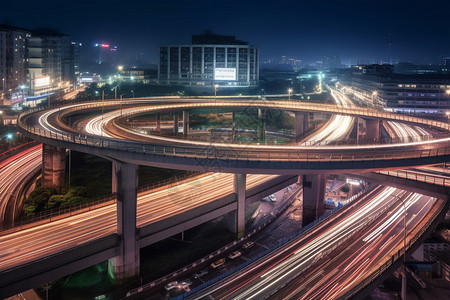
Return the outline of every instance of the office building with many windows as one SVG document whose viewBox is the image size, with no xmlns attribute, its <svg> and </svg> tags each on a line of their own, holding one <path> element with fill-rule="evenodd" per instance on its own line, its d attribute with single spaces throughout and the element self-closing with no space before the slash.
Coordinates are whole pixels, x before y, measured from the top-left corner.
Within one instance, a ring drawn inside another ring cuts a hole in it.
<svg viewBox="0 0 450 300">
<path fill-rule="evenodd" d="M 232 36 L 223 36 L 206 33 L 201 35 L 194 35 L 192 38 L 192 45 L 165 46 L 160 47 L 160 58 L 158 72 L 158 79 L 160 84 L 205 85 L 210 85 L 231 86 L 229 87 L 256 85 L 259 79 L 259 55 L 258 48 L 247 43 L 236 39 Z"/>
<path fill-rule="evenodd" d="M 363 98 L 375 100 L 380 100 L 386 108 L 395 112 L 405 113 L 428 114 L 439 114 L 443 115 L 450 111 L 450 75 L 446 74 L 421 74 L 409 75 L 393 73 L 393 66 L 389 65 L 384 65 L 380 68 L 376 65 L 355 67 L 352 75 L 342 80 L 344 84 L 352 88 L 352 93 L 359 98 Z"/>
</svg>

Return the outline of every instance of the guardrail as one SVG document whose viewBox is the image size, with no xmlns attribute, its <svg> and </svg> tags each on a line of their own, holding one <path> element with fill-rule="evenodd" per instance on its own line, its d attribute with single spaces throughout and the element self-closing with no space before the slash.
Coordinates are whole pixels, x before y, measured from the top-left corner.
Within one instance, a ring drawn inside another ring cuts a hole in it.
<svg viewBox="0 0 450 300">
<path fill-rule="evenodd" d="M 161 284 L 172 279 L 177 276 L 217 256 L 248 239 L 266 227 L 284 211 L 288 206 L 287 204 L 283 209 L 277 210 L 272 216 L 272 217 L 263 224 L 259 226 L 239 239 L 215 251 L 201 259 L 163 277 L 128 292 L 126 297 L 129 297 Z M 183 299 L 197 292 L 206 287 L 211 285 L 236 272 L 244 268 L 255 261 L 282 246 L 288 243 L 288 242 L 309 230 L 314 226 L 326 219 L 342 208 L 344 206 L 340 206 L 330 211 L 323 215 L 313 222 L 304 227 L 300 230 L 271 248 L 266 250 L 250 260 L 227 272 L 199 286 L 187 293 L 175 298 L 169 298 L 172 299 Z M 370 189 L 363 191 L 347 200 L 349 203 L 359 197 L 364 193 L 370 190 Z M 293 202 L 297 193 L 294 193 L 289 203 Z"/>
<path fill-rule="evenodd" d="M 0 233 L 0 235 L 5 234 L 3 231 L 13 229 L 20 230 L 29 224 L 45 220 L 48 222 L 59 220 L 62 215 L 70 216 L 89 211 L 94 210 L 100 207 L 111 204 L 116 203 L 117 200 L 115 192 L 113 194 L 101 197 L 95 198 L 89 201 L 64 208 L 58 208 L 45 211 L 27 218 L 24 218 L 10 225 L 4 225 L 3 229 Z M 157 181 L 157 182 L 139 187 L 138 193 L 143 193 L 165 186 L 174 186 L 187 179 L 202 174 L 198 172 L 187 172 L 186 174 L 163 180 Z"/>
<path fill-rule="evenodd" d="M 10 149 L 1 153 L 0 154 L 0 161 L 2 161 L 7 158 L 24 150 L 40 144 L 41 143 L 34 141 L 30 141 L 32 142 L 25 143 Z"/>
<path fill-rule="evenodd" d="M 425 225 L 420 228 L 419 232 L 414 235 L 408 242 L 406 245 L 406 249 L 404 246 L 396 253 L 387 261 L 375 271 L 368 276 L 361 282 L 341 297 L 341 298 L 345 299 L 349 299 L 356 295 L 360 291 L 367 286 L 372 282 L 392 265 L 404 256 L 406 251 L 417 241 L 432 224 L 438 216 L 438 215 L 442 213 L 443 209 L 447 207 L 446 201 L 442 201 L 439 207 L 434 211 L 432 215 L 425 224 Z"/>
<path fill-rule="evenodd" d="M 311 223 L 310 223 L 298 231 L 282 241 L 270 248 L 264 251 L 242 264 L 230 270 L 211 280 L 200 285 L 188 292 L 175 298 L 169 298 L 179 300 L 184 299 L 196 293 L 205 288 L 214 284 L 236 272 L 241 270 L 263 257 L 275 250 L 285 245 L 300 235 L 305 233 L 310 230 L 316 225 L 326 220 L 335 213 L 345 206 L 340 206 L 342 207 L 337 207 L 323 215 Z M 369 190 L 365 190 L 350 198 L 348 203 L 349 203 L 356 199 Z"/>
<path fill-rule="evenodd" d="M 78 134 L 62 133 L 27 126 L 20 122 L 22 129 L 38 137 L 46 138 L 98 148 L 129 152 L 163 156 L 169 156 L 189 158 L 221 159 L 228 160 L 253 160 L 260 161 L 264 160 L 275 161 L 303 161 L 308 162 L 327 161 L 337 161 L 342 162 L 360 160 L 378 160 L 433 157 L 437 156 L 450 155 L 450 147 L 440 147 L 431 149 L 415 150 L 406 150 L 401 148 L 387 149 L 382 149 L 389 152 L 370 150 L 357 152 L 356 154 L 353 148 L 345 152 L 333 149 L 335 152 L 325 147 L 323 152 L 316 149 L 301 148 L 302 152 L 296 147 L 283 146 L 283 151 L 276 151 L 277 147 L 265 148 L 246 145 L 242 148 L 234 148 L 233 146 L 216 144 L 208 146 L 204 145 L 198 146 L 192 145 L 188 146 L 172 145 L 165 145 L 118 140 L 104 137 L 97 137 Z"/>
<path fill-rule="evenodd" d="M 127 297 L 137 294 L 145 290 L 152 288 L 165 282 L 201 264 L 202 264 L 218 255 L 241 243 L 254 235 L 266 227 L 284 211 L 285 211 L 290 204 L 296 199 L 297 192 L 290 195 L 291 198 L 285 206 L 280 209 L 275 210 L 273 214 L 271 214 L 271 218 L 256 228 L 239 239 L 232 242 L 226 245 L 202 258 L 188 265 L 165 276 L 156 280 L 146 284 L 138 288 L 132 290 L 127 293 Z"/>
<path fill-rule="evenodd" d="M 385 171 L 378 171 L 375 173 L 391 176 L 412 180 L 429 183 L 437 185 L 445 186 L 446 187 L 450 187 L 450 177 L 446 176 L 442 176 L 432 175 L 421 174 L 417 172 L 405 170 L 387 170 Z"/>
</svg>

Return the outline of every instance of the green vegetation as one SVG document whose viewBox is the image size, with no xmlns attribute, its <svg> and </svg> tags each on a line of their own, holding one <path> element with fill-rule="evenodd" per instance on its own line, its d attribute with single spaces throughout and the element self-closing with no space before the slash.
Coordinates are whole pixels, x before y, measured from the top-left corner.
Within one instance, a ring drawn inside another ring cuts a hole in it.
<svg viewBox="0 0 450 300">
<path fill-rule="evenodd" d="M 52 188 L 44 187 L 37 187 L 34 191 L 30 193 L 29 197 L 24 201 L 25 207 L 25 216 L 30 217 L 41 212 L 51 209 L 61 208 L 65 208 L 88 201 L 87 194 L 87 190 L 82 187 L 75 187 L 64 193 L 60 194 L 57 193 L 56 189 Z"/>
<path fill-rule="evenodd" d="M 71 188 L 67 190 L 62 189 L 62 193 L 59 193 L 53 188 L 40 187 L 40 181 L 37 182 L 37 187 L 24 202 L 24 213 L 25 217 L 30 217 L 34 215 L 51 209 L 66 208 L 89 201 L 94 198 L 110 195 L 112 190 L 112 164 L 109 160 L 92 155 L 72 151 L 71 174 Z M 184 171 L 155 168 L 153 167 L 140 166 L 139 171 L 139 186 L 143 186 L 155 183 L 159 181 L 184 174 Z M 67 173 L 67 182 L 69 177 Z"/>
</svg>

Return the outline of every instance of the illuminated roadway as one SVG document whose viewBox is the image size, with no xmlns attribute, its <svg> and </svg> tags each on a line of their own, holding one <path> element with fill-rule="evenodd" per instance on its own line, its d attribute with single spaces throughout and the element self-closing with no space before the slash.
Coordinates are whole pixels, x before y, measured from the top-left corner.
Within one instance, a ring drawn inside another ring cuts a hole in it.
<svg viewBox="0 0 450 300">
<path fill-rule="evenodd" d="M 0 240 L 0 253 L 8 253 L 3 257 L 0 267 L 0 271 L 18 264 L 48 255 L 49 251 L 58 252 L 78 244 L 116 232 L 115 219 L 115 204 L 91 212 L 85 213 L 47 224 L 41 225 L 15 233 L 2 236 Z M 164 218 L 175 214 L 174 210 L 178 213 L 190 205 L 200 205 L 204 204 L 199 198 L 181 194 L 178 190 L 168 197 L 166 189 L 163 194 L 149 196 L 150 200 L 141 200 L 147 196 L 140 195 L 138 202 L 138 227 L 157 221 L 159 217 Z M 216 176 L 229 176 L 231 181 L 219 180 L 213 184 L 206 182 L 199 183 L 202 188 L 202 195 L 209 195 L 213 194 L 217 197 L 221 195 L 232 193 L 231 186 L 232 175 L 217 174 Z M 47 131 L 60 134 L 61 136 L 51 136 L 54 140 L 76 142 L 73 135 L 69 138 L 64 130 L 50 123 L 49 117 L 60 109 L 58 109 L 44 113 L 38 117 L 40 126 Z M 245 146 L 250 147 L 252 151 L 259 148 L 265 151 L 279 151 L 280 147 L 265 147 Z M 251 180 L 261 184 L 268 177 L 255 175 Z M 126 108 L 123 113 L 136 113 L 136 108 Z M 218 183 L 225 183 L 227 191 L 217 188 Z M 46 230 L 56 229 L 56 236 L 52 237 L 51 233 Z M 154 207 L 151 203 L 157 203 L 164 200 L 164 205 L 158 204 Z M 331 147 L 340 151 L 346 147 Z M 170 109 L 178 109 L 177 105 L 171 105 Z M 298 151 L 299 147 L 292 147 L 291 151 Z M 167 199 L 170 199 L 171 205 L 167 207 Z M 446 144 L 446 139 L 438 142 Z M 211 180 L 206 177 L 198 180 Z M 309 147 L 316 151 L 320 148 Z M 411 146 L 423 145 L 427 144 L 416 144 Z M 302 171 L 296 169 L 296 174 Z M 210 185 L 214 187 L 207 191 Z M 403 145 L 389 145 L 394 147 Z M 239 148 L 238 144 L 232 146 Z M 63 227 L 65 233 L 61 234 Z M 191 201 L 185 201 L 190 197 Z M 166 206 L 163 210 L 160 206 Z M 190 106 L 185 104 L 181 107 Z M 437 128 L 442 125 L 436 124 Z M 252 183 L 247 184 L 250 188 Z M 209 103 L 206 107 L 213 105 Z M 33 243 L 27 242 L 31 239 Z M 89 147 L 95 146 L 92 143 Z M 341 161 L 344 159 L 341 154 Z M 36 118 L 32 115 L 31 119 Z M 350 148 L 355 150 L 354 146 Z M 194 183 L 185 183 L 189 185 Z M 371 148 L 377 147 L 372 145 Z"/>
<path fill-rule="evenodd" d="M 26 176 L 40 167 L 42 155 L 42 145 L 38 145 L 27 149 L 26 149 L 4 160 L 0 161 L 0 224 L 2 224 L 4 220 L 8 204 L 12 197 L 10 196 L 17 194 L 17 188 L 22 185 Z M 15 202 L 13 205 L 15 208 Z"/>
<path fill-rule="evenodd" d="M 116 204 L 110 205 L 48 223 L 35 226 L 15 232 L 6 231 L 0 232 L 0 250 L 1 256 L 0 271 L 59 252 L 113 233 L 117 232 L 116 217 Z M 137 210 L 137 227 L 142 227 L 158 221 L 205 204 L 226 195 L 233 193 L 233 174 L 215 174 L 208 176 L 201 176 L 195 180 L 191 180 L 182 184 L 157 191 L 150 191 L 138 195 Z M 261 184 L 276 176 L 260 175 L 248 176 L 247 182 L 248 188 Z"/>
<path fill-rule="evenodd" d="M 132 143 L 109 138 L 90 135 L 84 136 L 60 128 L 48 118 L 54 114 L 63 114 L 67 108 L 63 107 L 46 112 L 31 114 L 20 118 L 20 123 L 25 134 L 43 142 L 99 155 L 100 153 L 113 158 L 119 158 L 123 161 L 155 166 L 199 171 L 225 171 L 249 173 L 282 174 L 296 175 L 300 171 L 311 173 L 320 173 L 326 170 L 338 172 L 351 172 L 359 169 L 370 170 L 431 164 L 447 160 L 450 155 L 449 138 L 384 145 L 318 146 L 284 145 L 281 152 L 279 146 L 227 144 L 197 142 L 140 133 L 118 125 L 117 117 L 112 117 L 109 121 L 116 129 L 126 133 L 129 139 L 139 140 Z M 439 122 L 360 108 L 325 105 L 283 101 L 259 101 L 242 103 L 243 102 L 165 104 L 123 108 L 123 115 L 127 117 L 159 112 L 198 108 L 215 107 L 231 108 L 256 107 L 291 110 L 308 109 L 342 114 L 384 118 L 389 118 L 405 122 L 434 126 L 442 130 L 447 129 L 448 124 Z M 104 105 L 114 103 L 117 107 L 118 101 L 110 101 Z M 74 104 L 70 109 L 78 109 Z M 89 108 L 97 107 L 98 102 Z"/>
<path fill-rule="evenodd" d="M 266 299 L 270 294 L 272 299 L 335 299 L 341 297 L 380 266 L 403 246 L 403 223 L 404 209 L 399 197 L 404 201 L 407 209 L 407 230 L 409 234 L 420 222 L 430 217 L 432 209 L 444 204 L 442 200 L 404 191 L 393 188 L 379 186 L 356 202 L 349 205 L 334 215 L 326 222 L 322 222 L 297 238 L 219 283 L 208 288 L 188 299 L 200 299 L 208 295 L 213 299 Z"/>
</svg>

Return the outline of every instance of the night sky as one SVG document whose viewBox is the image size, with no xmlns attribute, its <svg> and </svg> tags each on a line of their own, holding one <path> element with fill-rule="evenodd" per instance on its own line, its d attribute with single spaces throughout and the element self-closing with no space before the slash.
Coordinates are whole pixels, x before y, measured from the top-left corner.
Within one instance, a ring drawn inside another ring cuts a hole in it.
<svg viewBox="0 0 450 300">
<path fill-rule="evenodd" d="M 450 55 L 450 0 L 319 0 L 313 1 L 293 0 L 261 1 L 229 0 L 225 1 L 197 0 L 101 1 L 23 1 L 2 1 L 0 9 L 0 21 L 15 26 L 33 29 L 39 27 L 56 28 L 89 47 L 96 42 L 106 41 L 119 46 L 124 59 L 134 58 L 140 53 L 148 61 L 156 62 L 158 57 L 158 46 L 170 44 L 190 44 L 190 35 L 202 33 L 206 28 L 218 34 L 233 35 L 260 47 L 260 61 L 284 55 L 308 62 L 320 59 L 325 55 L 339 55 L 344 63 L 355 63 L 359 60 L 370 62 L 387 61 L 390 56 L 393 61 L 424 63 L 441 63 L 442 58 Z M 389 40 L 392 44 L 389 51 Z"/>
</svg>

